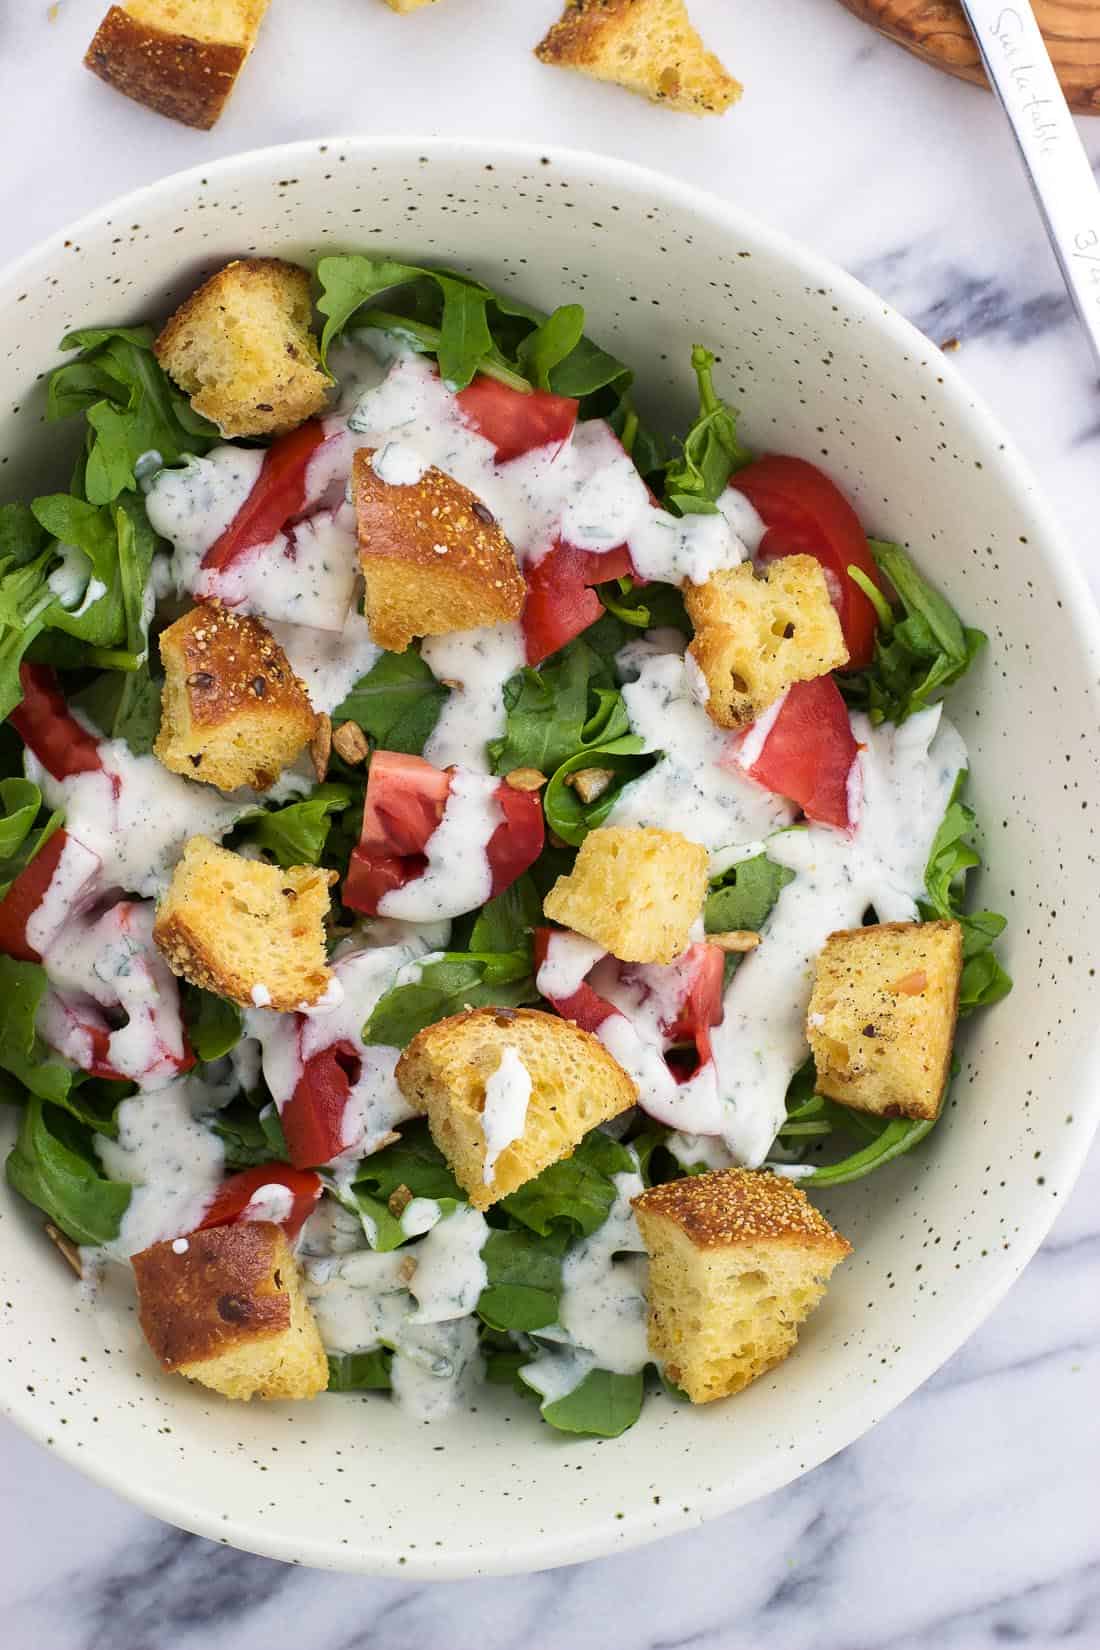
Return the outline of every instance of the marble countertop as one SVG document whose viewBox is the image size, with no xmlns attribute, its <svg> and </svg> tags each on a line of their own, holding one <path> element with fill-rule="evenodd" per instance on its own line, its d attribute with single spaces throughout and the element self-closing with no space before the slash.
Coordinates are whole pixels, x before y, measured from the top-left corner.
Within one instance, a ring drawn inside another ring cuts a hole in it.
<svg viewBox="0 0 1100 1650">
<path fill-rule="evenodd" d="M 80 1477 L 7 1425 L 0 1428 L 0 1633 L 6 1650 L 267 1650 L 306 1643 L 310 1650 L 588 1650 L 980 1650 L 1002 1644 L 1098 1646 L 1100 1641 L 1100 1158 L 1097 1152 L 1038 1257 L 995 1314 L 947 1366 L 869 1436 L 773 1498 L 655 1548 L 546 1574 L 434 1586 L 317 1574 L 228 1550 L 163 1526 Z M 831 0 L 789 0 L 755 7 L 691 0 L 699 27 L 748 87 L 743 103 L 725 119 L 695 122 L 538 64 L 528 50 L 556 12 L 555 0 L 444 0 L 437 10 L 400 19 L 375 0 L 273 0 L 260 48 L 215 132 L 197 134 L 146 113 L 105 89 L 79 66 L 105 0 L 18 0 L 0 10 L 0 261 L 113 195 L 200 160 L 263 144 L 343 132 L 430 132 L 572 143 L 652 165 L 736 200 L 844 264 L 940 342 L 958 340 L 957 362 L 1018 439 L 1100 591 L 1095 479 L 1100 458 L 1100 392 L 1001 117 L 982 92 L 936 75 L 864 29 Z M 1095 165 L 1100 165 L 1100 120 L 1082 126 Z"/>
</svg>

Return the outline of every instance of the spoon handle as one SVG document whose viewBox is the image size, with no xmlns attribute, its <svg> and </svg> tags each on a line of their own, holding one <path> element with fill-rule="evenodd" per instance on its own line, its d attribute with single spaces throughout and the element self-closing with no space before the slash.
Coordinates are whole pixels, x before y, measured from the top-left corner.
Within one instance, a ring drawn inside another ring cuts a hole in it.
<svg viewBox="0 0 1100 1650">
<path fill-rule="evenodd" d="M 961 0 L 991 83 L 1007 116 L 1066 285 L 1100 367 L 1100 191 L 1056 75 L 1029 0 Z"/>
</svg>

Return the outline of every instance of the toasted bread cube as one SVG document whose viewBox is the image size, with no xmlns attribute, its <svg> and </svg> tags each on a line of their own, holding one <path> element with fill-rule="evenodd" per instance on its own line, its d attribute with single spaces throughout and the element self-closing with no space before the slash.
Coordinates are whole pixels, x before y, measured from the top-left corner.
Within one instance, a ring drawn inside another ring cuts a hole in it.
<svg viewBox="0 0 1100 1650">
<path fill-rule="evenodd" d="M 821 1298 L 832 1270 L 852 1249 L 790 1180 L 766 1172 L 730 1169 L 658 1184 L 632 1200 L 638 1226 L 650 1258 L 648 1348 L 667 1377 L 684 1391 L 693 1403 L 704 1403 L 736 1393 L 784 1359 L 796 1345 L 798 1327 Z"/>
<path fill-rule="evenodd" d="M 197 1231 L 185 1238 L 157 1243 L 132 1257 L 139 1299 L 139 1319 L 146 1339 L 165 1372 L 182 1374 L 232 1399 L 294 1400 L 312 1398 L 328 1386 L 328 1363 L 315 1321 L 306 1299 L 294 1256 L 282 1228 L 269 1222 L 246 1222 Z"/>
<path fill-rule="evenodd" d="M 327 401 L 330 381 L 321 364 L 313 330 L 309 271 L 274 258 L 251 258 L 230 263 L 200 286 L 170 318 L 155 341 L 155 353 L 162 367 L 189 397 L 196 412 L 216 423 L 227 437 L 275 435 L 287 432 L 322 411 Z"/>
<path fill-rule="evenodd" d="M 707 889 L 708 857 L 706 849 L 678 833 L 649 827 L 604 827 L 588 833 L 569 874 L 559 878 L 543 901 L 546 916 L 603 946 L 621 961 L 669 964 L 689 947 L 691 929 L 701 913 Z"/>
<path fill-rule="evenodd" d="M 323 996 L 332 979 L 325 950 L 325 919 L 329 910 L 329 889 L 337 874 L 306 865 L 284 869 L 235 854 L 198 835 L 189 839 L 155 918 L 154 939 L 175 974 L 245 1007 L 258 1006 L 289 1012 L 310 1006 Z"/>
<path fill-rule="evenodd" d="M 702 586 L 685 585 L 685 606 L 696 632 L 688 650 L 708 685 L 707 713 L 717 725 L 734 729 L 752 722 L 796 682 L 815 679 L 847 663 L 848 653 L 820 563 L 809 555 L 793 555 L 771 562 L 765 578 L 756 577 L 749 562 L 716 574 Z"/>
<path fill-rule="evenodd" d="M 637 1087 L 595 1036 L 552 1014 L 532 1009 L 480 1008 L 447 1018 L 421 1030 L 406 1048 L 395 1070 L 405 1100 L 427 1114 L 431 1134 L 475 1208 L 485 1209 L 572 1152 L 588 1130 L 636 1104 Z M 487 1118 L 487 1095 L 491 1106 L 495 1080 L 506 1059 L 521 1066 L 530 1084 L 524 1113 L 508 1108 L 519 1130 L 510 1141 Z"/>
<path fill-rule="evenodd" d="M 372 640 L 389 651 L 402 652 L 412 639 L 498 624 L 519 618 L 527 589 L 512 546 L 487 508 L 467 487 L 435 467 L 428 467 L 415 482 L 391 484 L 377 473 L 372 449 L 359 449 L 353 460 L 353 484 L 357 515 L 360 560 L 366 583 L 366 609 Z"/>
<path fill-rule="evenodd" d="M 201 129 L 208 129 L 216 123 L 254 44 L 270 0 L 129 0 L 123 5 L 111 5 L 85 55 L 84 64 L 101 79 L 126 96 L 160 114 Z"/>
<path fill-rule="evenodd" d="M 934 1120 L 938 1115 L 949 1077 L 962 969 L 962 929 L 956 921 L 880 924 L 832 934 L 818 956 L 815 982 L 807 1017 L 807 1035 L 816 1063 L 818 1092 L 851 1108 L 881 1116 Z"/>
<path fill-rule="evenodd" d="M 185 776 L 229 791 L 244 785 L 265 791 L 312 740 L 317 720 L 302 682 L 294 675 L 284 652 L 260 621 L 211 604 L 195 607 L 161 633 L 160 652 L 165 671 L 160 730 L 153 750 L 165 767 Z"/>
<path fill-rule="evenodd" d="M 568 0 L 563 15 L 534 50 L 543 63 L 573 68 L 598 80 L 609 81 L 674 109 L 696 115 L 723 112 L 742 95 L 742 87 L 706 47 L 690 21 L 684 0 Z"/>
</svg>

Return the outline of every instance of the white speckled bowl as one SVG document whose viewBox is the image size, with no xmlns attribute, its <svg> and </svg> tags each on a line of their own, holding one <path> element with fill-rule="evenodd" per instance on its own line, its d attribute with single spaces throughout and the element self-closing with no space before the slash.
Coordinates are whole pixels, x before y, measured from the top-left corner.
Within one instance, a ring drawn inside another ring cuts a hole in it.
<svg viewBox="0 0 1100 1650">
<path fill-rule="evenodd" d="M 55 432 L 42 429 L 42 379 L 69 327 L 160 317 L 214 266 L 243 253 L 311 259 L 324 250 L 365 248 L 468 268 L 538 304 L 583 301 L 592 334 L 637 366 L 643 407 L 675 428 L 691 407 L 690 344 L 703 339 L 722 356 L 723 385 L 743 407 L 748 441 L 817 459 L 848 489 L 873 531 L 905 540 L 992 647 L 952 705 L 973 753 L 973 794 L 990 841 L 982 900 L 1011 914 L 1006 959 L 1017 980 L 1014 996 L 965 1031 L 953 1100 L 927 1148 L 863 1182 L 835 1191 L 826 1207 L 856 1247 L 791 1359 L 736 1400 L 696 1412 L 654 1395 L 638 1427 L 614 1442 L 569 1441 L 540 1424 L 532 1405 L 491 1388 L 474 1411 L 429 1431 L 378 1398 L 335 1397 L 296 1407 L 224 1404 L 155 1369 L 128 1304 L 83 1305 L 33 1211 L 0 1188 L 0 1399 L 6 1412 L 77 1466 L 162 1517 L 214 1538 L 298 1562 L 383 1573 L 442 1577 L 524 1570 L 586 1559 L 689 1526 L 778 1487 L 858 1437 L 935 1370 L 989 1312 L 1039 1244 L 1076 1174 L 1100 1111 L 1095 927 L 1089 923 L 1100 799 L 1097 693 L 1098 625 L 1088 595 L 1028 476 L 989 415 L 926 339 L 843 273 L 728 206 L 670 180 L 590 155 L 426 140 L 341 140 L 262 151 L 179 175 L 96 212 L 0 276 L 0 499 L 31 494 L 63 476 Z"/>
</svg>

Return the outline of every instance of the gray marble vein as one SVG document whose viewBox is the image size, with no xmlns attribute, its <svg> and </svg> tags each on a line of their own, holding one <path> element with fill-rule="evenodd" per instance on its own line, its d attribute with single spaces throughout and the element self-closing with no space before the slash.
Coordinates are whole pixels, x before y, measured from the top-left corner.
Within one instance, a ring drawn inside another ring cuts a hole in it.
<svg viewBox="0 0 1100 1650">
<path fill-rule="evenodd" d="M 651 1548 L 550 1573 L 437 1586 L 324 1575 L 258 1558 L 166 1528 L 85 1480 L 7 1425 L 0 1430 L 0 1643 L 8 1650 L 590 1650 L 1093 1650 L 1100 1643 L 1100 1157 L 1096 1155 L 1043 1250 L 990 1319 L 946 1367 L 864 1439 L 771 1499 Z M 692 16 L 748 87 L 743 105 L 719 123 L 687 121 L 535 64 L 528 49 L 557 11 L 556 0 L 444 0 L 421 18 L 396 20 L 375 0 L 274 0 L 262 45 L 221 124 L 202 136 L 141 113 L 103 90 L 78 65 L 104 0 L 24 0 L 0 9 L 0 257 L 12 256 L 99 201 L 209 155 L 336 130 L 524 136 L 617 153 L 723 192 L 846 265 L 909 315 L 934 343 L 959 339 L 956 362 L 994 406 L 1034 466 L 1100 591 L 1095 478 L 1100 399 L 1005 129 L 988 97 L 931 72 L 867 31 L 831 0 L 734 7 L 725 0 L 692 0 Z M 445 63 L 427 107 L 419 95 L 412 29 L 430 30 Z M 1100 120 L 1082 127 L 1093 162 L 1100 163 Z"/>
</svg>

